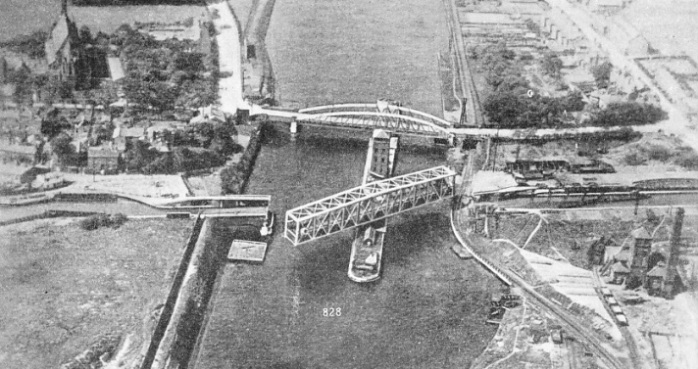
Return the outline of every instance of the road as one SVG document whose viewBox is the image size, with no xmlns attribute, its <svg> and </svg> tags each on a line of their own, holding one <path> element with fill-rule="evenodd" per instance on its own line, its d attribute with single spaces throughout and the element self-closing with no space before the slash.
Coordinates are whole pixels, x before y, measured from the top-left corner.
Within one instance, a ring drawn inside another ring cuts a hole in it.
<svg viewBox="0 0 698 369">
<path fill-rule="evenodd" d="M 457 12 L 457 6 L 455 0 L 444 0 L 445 8 L 448 13 L 447 18 L 452 35 L 455 39 L 455 48 L 457 65 L 456 66 L 459 70 L 460 82 L 467 99 L 463 107 L 466 111 L 466 124 L 470 125 L 479 126 L 485 123 L 480 104 L 479 98 L 467 60 L 463 53 L 465 53 L 465 42 L 461 31 L 461 27 Z"/>
<path fill-rule="evenodd" d="M 231 115 L 235 114 L 238 108 L 247 108 L 248 105 L 243 98 L 242 51 L 241 42 L 241 34 L 240 27 L 232 11 L 228 2 L 209 3 L 207 6 L 212 15 L 214 27 L 216 30 L 216 41 L 218 46 L 219 68 L 221 77 L 219 80 L 219 89 L 220 107 L 223 112 Z"/>
<path fill-rule="evenodd" d="M 572 22 L 576 24 L 585 36 L 602 50 L 607 53 L 614 67 L 627 70 L 651 89 L 660 99 L 662 106 L 669 114 L 669 119 L 659 123 L 647 126 L 633 127 L 636 131 L 645 132 L 656 132 L 659 128 L 667 133 L 672 133 L 682 138 L 685 143 L 698 152 L 698 132 L 690 127 L 690 123 L 684 114 L 666 98 L 648 75 L 643 72 L 635 62 L 626 56 L 609 40 L 599 35 L 593 27 L 593 20 L 587 11 L 576 6 L 565 0 L 545 0 L 551 7 L 555 7 L 563 11 Z"/>
</svg>

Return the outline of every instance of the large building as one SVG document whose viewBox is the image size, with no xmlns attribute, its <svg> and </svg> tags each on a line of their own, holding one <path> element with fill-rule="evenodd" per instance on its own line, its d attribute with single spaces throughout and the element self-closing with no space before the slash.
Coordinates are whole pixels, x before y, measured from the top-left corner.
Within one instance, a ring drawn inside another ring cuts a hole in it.
<svg viewBox="0 0 698 369">
<path fill-rule="evenodd" d="M 78 47 L 78 33 L 77 26 L 72 22 L 68 16 L 67 7 L 67 0 L 62 0 L 62 4 L 61 13 L 58 19 L 54 24 L 44 46 L 50 76 L 60 81 L 74 80 L 76 76 L 76 65 L 80 55 L 80 51 Z"/>
</svg>

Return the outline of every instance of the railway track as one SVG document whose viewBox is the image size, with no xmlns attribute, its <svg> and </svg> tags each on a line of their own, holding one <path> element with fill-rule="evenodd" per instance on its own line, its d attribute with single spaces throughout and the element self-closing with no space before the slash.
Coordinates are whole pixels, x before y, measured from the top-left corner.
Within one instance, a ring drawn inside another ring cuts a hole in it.
<svg viewBox="0 0 698 369">
<path fill-rule="evenodd" d="M 627 327 L 617 326 L 620 332 L 623 337 L 630 352 L 630 358 L 635 368 L 642 368 L 641 358 L 635 340 Z M 594 267 L 592 270 L 592 277 L 599 299 L 603 302 L 604 307 L 611 317 L 614 317 L 614 313 L 608 304 L 607 300 L 602 296 L 599 290 L 603 285 L 600 277 L 598 273 L 598 267 Z"/>
<path fill-rule="evenodd" d="M 455 226 L 458 222 L 458 217 L 455 211 L 451 211 L 451 220 L 454 233 L 462 246 L 469 250 L 477 260 L 501 279 L 519 287 L 531 298 L 527 300 L 534 304 L 540 309 L 558 318 L 561 326 L 578 337 L 583 339 L 592 352 L 602 359 L 609 367 L 617 369 L 624 369 L 629 367 L 616 358 L 616 354 L 609 352 L 595 336 L 596 335 L 585 327 L 575 318 L 544 296 L 539 293 L 530 285 L 524 280 L 517 275 L 503 268 L 498 267 L 492 262 L 475 251 L 470 243 L 473 243 L 467 235 L 460 235 Z"/>
</svg>

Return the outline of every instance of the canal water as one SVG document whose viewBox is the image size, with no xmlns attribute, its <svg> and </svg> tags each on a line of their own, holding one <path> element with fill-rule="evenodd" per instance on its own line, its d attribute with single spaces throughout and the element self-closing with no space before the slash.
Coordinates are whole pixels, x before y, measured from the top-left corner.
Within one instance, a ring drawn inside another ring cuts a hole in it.
<svg viewBox="0 0 698 369">
<path fill-rule="evenodd" d="M 283 213 L 292 208 L 359 185 L 366 156 L 368 132 L 341 132 L 305 127 L 294 142 L 290 138 L 281 124 L 265 140 L 247 189 L 248 193 L 272 194 L 272 210 L 278 215 L 274 234 L 263 265 L 231 263 L 224 268 L 196 362 L 196 368 L 467 368 L 497 331 L 484 323 L 489 308 L 489 293 L 501 285 L 473 261 L 459 260 L 449 248 L 456 242 L 450 231 L 447 203 L 435 205 L 391 218 L 385 243 L 382 279 L 374 283 L 356 284 L 346 277 L 353 232 L 348 231 L 294 248 L 283 236 Z M 353 1 L 277 0 L 267 40 L 281 100 L 310 105 L 344 102 L 369 102 L 381 97 L 400 100 L 417 109 L 441 116 L 436 54 L 441 44 L 447 43 L 445 15 L 440 0 L 415 0 Z M 443 164 L 447 158 L 443 149 L 409 146 L 400 151 L 397 172 L 402 174 Z"/>
</svg>

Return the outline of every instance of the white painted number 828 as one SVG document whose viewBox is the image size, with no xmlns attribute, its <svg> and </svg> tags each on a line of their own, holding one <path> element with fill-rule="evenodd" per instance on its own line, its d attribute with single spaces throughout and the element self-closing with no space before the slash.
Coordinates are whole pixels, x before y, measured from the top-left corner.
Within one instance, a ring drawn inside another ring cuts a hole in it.
<svg viewBox="0 0 698 369">
<path fill-rule="evenodd" d="M 341 316 L 341 308 L 324 308 L 323 311 L 323 316 L 326 317 L 337 317 Z"/>
</svg>

